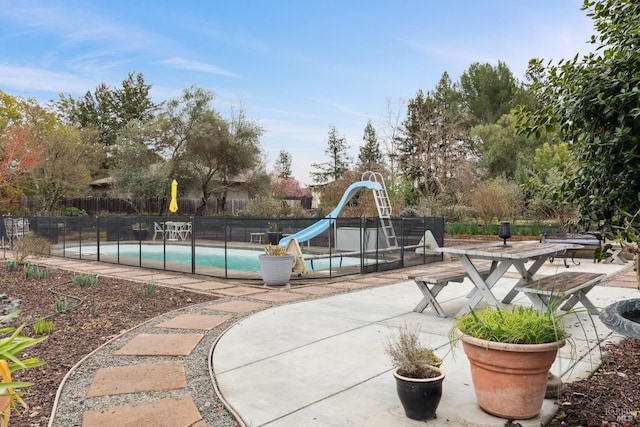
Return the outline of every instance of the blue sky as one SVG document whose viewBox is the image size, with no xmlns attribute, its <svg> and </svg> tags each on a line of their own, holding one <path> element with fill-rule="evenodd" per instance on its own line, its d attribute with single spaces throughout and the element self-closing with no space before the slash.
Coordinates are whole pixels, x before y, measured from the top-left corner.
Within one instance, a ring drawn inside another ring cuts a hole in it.
<svg viewBox="0 0 640 427">
<path fill-rule="evenodd" d="M 587 42 L 593 32 L 592 22 L 580 8 L 583 0 L 283 0 L 190 0 L 30 1 L 0 0 L 0 89 L 14 96 L 32 97 L 44 103 L 66 93 L 78 98 L 102 83 L 118 88 L 129 72 L 142 73 L 156 102 L 179 96 L 182 90 L 193 84 L 216 93 L 213 107 L 227 117 L 232 106 L 244 105 L 248 118 L 255 119 L 267 131 L 260 142 L 269 159 L 269 170 L 281 148 L 292 154 L 294 176 L 304 185 L 312 184 L 310 163 L 329 161 L 324 153 L 329 127 L 333 124 L 349 144 L 352 157 L 356 158 L 367 120 L 371 120 L 381 136 L 386 128 L 388 109 L 405 115 L 402 106 L 420 90 L 431 91 L 446 70 L 454 82 L 474 62 L 495 64 L 503 60 L 519 80 L 523 80 L 528 60 L 534 56 L 554 61 L 593 49 Z"/>
</svg>

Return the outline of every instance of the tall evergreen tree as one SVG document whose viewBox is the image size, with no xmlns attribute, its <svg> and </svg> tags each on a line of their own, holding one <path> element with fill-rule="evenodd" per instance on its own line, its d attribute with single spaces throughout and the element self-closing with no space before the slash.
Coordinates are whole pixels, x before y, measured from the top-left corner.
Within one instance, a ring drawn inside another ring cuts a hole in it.
<svg viewBox="0 0 640 427">
<path fill-rule="evenodd" d="M 346 138 L 339 136 L 335 126 L 331 124 L 329 131 L 327 145 L 325 152 L 330 160 L 322 163 L 312 163 L 311 167 L 318 171 L 309 173 L 315 183 L 325 183 L 331 180 L 338 180 L 343 174 L 349 170 L 351 159 L 347 152 L 348 146 Z"/>
<path fill-rule="evenodd" d="M 365 128 L 363 137 L 364 145 L 360 149 L 358 158 L 358 162 L 361 169 L 374 171 L 380 169 L 380 167 L 383 162 L 383 155 L 380 149 L 379 141 L 375 129 L 369 120 Z"/>
<path fill-rule="evenodd" d="M 509 113 L 522 98 L 521 94 L 524 90 L 515 78 L 506 64 L 499 61 L 495 67 L 488 63 L 484 64 L 476 63 L 471 64 L 467 71 L 463 72 L 460 78 L 461 98 L 469 110 L 473 120 L 473 124 L 494 124 L 502 116 Z"/>
<path fill-rule="evenodd" d="M 468 150 L 466 142 L 468 126 L 465 113 L 458 101 L 448 75 L 445 71 L 435 90 L 426 94 L 420 89 L 414 98 L 408 102 L 407 115 L 401 130 L 401 135 L 398 139 L 398 163 L 404 177 L 413 184 L 413 188 L 424 196 L 434 196 L 449 190 L 450 184 L 459 178 L 457 172 L 466 159 Z"/>
<path fill-rule="evenodd" d="M 291 154 L 284 150 L 281 150 L 275 163 L 274 167 L 274 171 L 276 175 L 276 178 L 285 179 L 291 178 L 292 174 L 291 165 L 292 165 Z"/>
</svg>

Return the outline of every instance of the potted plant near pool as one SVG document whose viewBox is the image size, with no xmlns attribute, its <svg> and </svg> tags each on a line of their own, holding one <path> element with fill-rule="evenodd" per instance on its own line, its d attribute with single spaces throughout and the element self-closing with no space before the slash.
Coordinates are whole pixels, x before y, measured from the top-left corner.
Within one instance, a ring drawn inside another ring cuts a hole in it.
<svg viewBox="0 0 640 427">
<path fill-rule="evenodd" d="M 395 379 L 397 393 L 407 417 L 416 420 L 428 420 L 436 417 L 436 410 L 441 399 L 443 382 L 446 374 L 440 369 L 442 360 L 428 347 L 421 344 L 417 332 L 405 328 L 400 329 L 398 334 L 387 341 L 385 351 L 391 359 L 394 366 L 393 375 Z"/>
<path fill-rule="evenodd" d="M 283 226 L 278 222 L 268 222 L 267 227 L 267 235 L 269 244 L 274 245 L 278 245 L 279 241 L 283 238 Z"/>
<path fill-rule="evenodd" d="M 259 255 L 260 269 L 264 283 L 269 286 L 281 286 L 286 284 L 289 282 L 295 259 L 294 255 L 286 252 L 286 251 L 282 246 L 269 244 L 264 249 L 264 254 Z"/>
<path fill-rule="evenodd" d="M 533 418 L 540 412 L 545 396 L 549 371 L 556 357 L 558 349 L 565 345 L 567 337 L 564 325 L 551 309 L 541 312 L 532 307 L 517 307 L 510 311 L 491 307 L 475 311 L 473 310 L 457 319 L 452 331 L 453 339 L 460 339 L 470 364 L 471 375 L 477 402 L 483 410 L 493 415 L 508 419 L 526 419 Z"/>
</svg>

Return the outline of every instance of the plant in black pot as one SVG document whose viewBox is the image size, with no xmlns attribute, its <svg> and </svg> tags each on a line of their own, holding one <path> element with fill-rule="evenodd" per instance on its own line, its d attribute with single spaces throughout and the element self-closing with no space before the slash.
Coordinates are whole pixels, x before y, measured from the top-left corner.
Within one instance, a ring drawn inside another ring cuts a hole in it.
<svg viewBox="0 0 640 427">
<path fill-rule="evenodd" d="M 422 345 L 417 332 L 404 327 L 400 329 L 399 333 L 386 342 L 386 352 L 395 367 L 393 374 L 396 381 L 396 390 L 407 417 L 412 419 L 421 420 L 436 418 L 436 410 L 442 395 L 442 386 L 445 374 L 439 367 L 442 361 L 433 351 L 430 347 Z"/>
<path fill-rule="evenodd" d="M 268 232 L 267 234 L 268 240 L 271 245 L 278 245 L 279 241 L 283 238 L 283 226 L 278 222 L 268 222 L 267 227 Z"/>
</svg>

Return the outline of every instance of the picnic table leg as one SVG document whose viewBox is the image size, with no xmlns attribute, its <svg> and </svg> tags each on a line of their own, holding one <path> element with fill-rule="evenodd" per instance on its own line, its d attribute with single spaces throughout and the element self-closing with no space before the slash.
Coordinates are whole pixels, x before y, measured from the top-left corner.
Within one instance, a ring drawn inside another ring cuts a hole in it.
<svg viewBox="0 0 640 427">
<path fill-rule="evenodd" d="M 447 283 L 441 284 L 435 284 L 430 290 L 427 283 L 421 280 L 415 280 L 418 287 L 424 295 L 423 299 L 416 306 L 413 311 L 416 312 L 423 312 L 430 304 L 436 313 L 440 317 L 447 317 L 446 314 L 436 299 L 437 296 Z"/>
<path fill-rule="evenodd" d="M 575 293 L 570 296 L 567 300 L 560 308 L 561 310 L 566 311 L 570 310 L 574 307 L 577 302 L 580 302 L 587 310 L 590 314 L 594 315 L 598 315 L 600 312 L 598 308 L 594 305 L 586 295 L 595 285 L 593 286 L 582 289 Z"/>
<path fill-rule="evenodd" d="M 543 266 L 548 258 L 546 257 L 538 257 L 534 262 L 527 270 L 524 263 L 514 263 L 514 267 L 518 270 L 521 275 L 521 278 L 508 293 L 503 299 L 501 303 L 508 304 L 518 295 L 518 291 L 515 289 L 525 283 L 533 281 L 533 277 L 538 270 Z"/>
<path fill-rule="evenodd" d="M 459 311 L 457 315 L 461 315 L 469 312 L 470 308 L 478 304 L 483 298 L 492 306 L 499 306 L 500 304 L 491 291 L 491 289 L 495 284 L 504 274 L 512 263 L 508 261 L 503 261 L 497 265 L 485 280 L 481 276 L 471 261 L 466 255 L 462 255 L 459 259 L 467 272 L 470 279 L 476 288 L 470 297 L 468 304 Z"/>
</svg>

